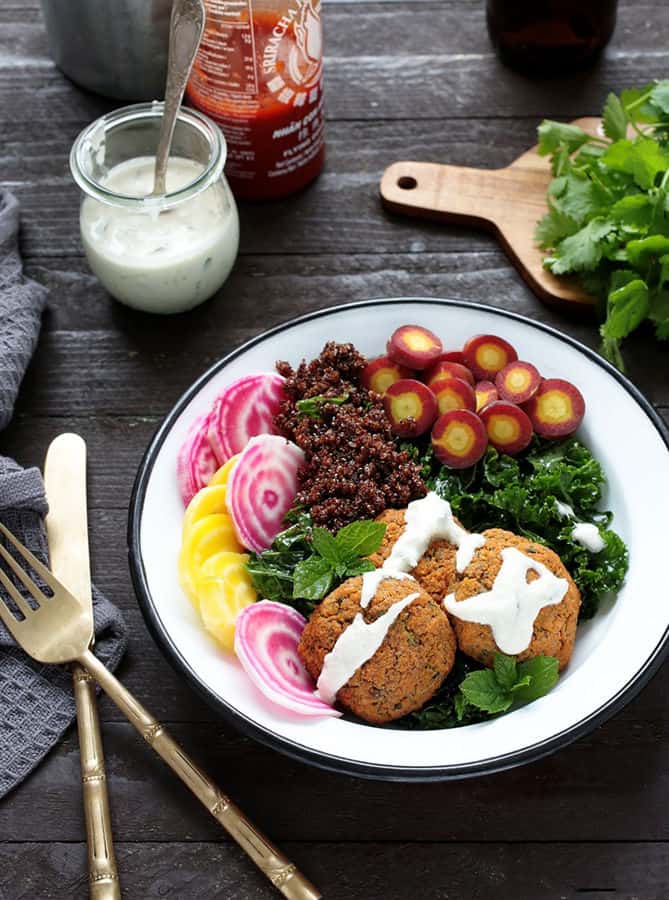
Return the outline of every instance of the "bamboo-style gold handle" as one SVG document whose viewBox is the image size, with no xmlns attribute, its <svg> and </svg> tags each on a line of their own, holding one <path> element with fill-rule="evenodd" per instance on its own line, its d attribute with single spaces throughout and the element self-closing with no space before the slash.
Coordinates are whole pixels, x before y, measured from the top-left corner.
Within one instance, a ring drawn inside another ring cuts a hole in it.
<svg viewBox="0 0 669 900">
<path fill-rule="evenodd" d="M 91 900 L 121 900 L 121 896 L 117 864 L 113 846 L 110 811 L 101 735 L 95 693 L 95 684 L 90 674 L 76 663 L 73 667 L 73 682 L 79 738 L 83 801 L 87 836 L 89 877 L 90 881 L 89 893 Z"/>
<path fill-rule="evenodd" d="M 91 652 L 87 651 L 78 661 L 87 669 L 112 700 L 150 745 L 226 830 L 281 893 L 290 900 L 318 900 L 322 895 L 297 869 L 295 865 L 254 826 L 239 809 L 192 760 L 163 727 L 104 666 Z"/>
</svg>

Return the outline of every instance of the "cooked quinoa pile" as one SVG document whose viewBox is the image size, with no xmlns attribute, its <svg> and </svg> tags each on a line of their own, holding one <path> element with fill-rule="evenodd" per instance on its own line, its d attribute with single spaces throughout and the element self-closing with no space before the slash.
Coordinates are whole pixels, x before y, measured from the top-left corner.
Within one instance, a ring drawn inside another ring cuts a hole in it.
<svg viewBox="0 0 669 900">
<path fill-rule="evenodd" d="M 367 360 L 349 343 L 328 342 L 319 357 L 309 362 L 303 361 L 295 371 L 287 362 L 278 362 L 276 369 L 285 379 L 286 398 L 273 422 L 278 431 L 297 444 L 305 452 L 306 462 L 300 473 L 296 504 L 309 509 L 314 523 L 334 531 L 355 520 L 372 519 L 388 508 L 405 508 L 410 501 L 425 496 L 426 490 L 420 470 L 407 453 L 397 448 L 380 397 L 364 388 L 358 381 Z M 298 401 L 314 397 L 347 398 L 342 404 L 321 402 L 316 416 L 304 414 L 297 409 Z"/>
</svg>

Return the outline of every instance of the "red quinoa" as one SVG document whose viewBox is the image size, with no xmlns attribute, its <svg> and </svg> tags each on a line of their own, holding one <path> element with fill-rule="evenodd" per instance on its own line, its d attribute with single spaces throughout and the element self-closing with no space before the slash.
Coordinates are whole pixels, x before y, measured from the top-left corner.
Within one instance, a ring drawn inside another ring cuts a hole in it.
<svg viewBox="0 0 669 900">
<path fill-rule="evenodd" d="M 303 361 L 295 372 L 287 362 L 277 363 L 277 369 L 286 379 L 286 399 L 274 421 L 277 429 L 302 448 L 306 456 L 306 464 L 300 474 L 300 484 L 296 502 L 310 510 L 314 522 L 333 531 L 352 521 L 374 518 L 386 508 L 404 508 L 412 500 L 424 495 L 426 491 L 419 469 L 406 452 L 397 449 L 380 397 L 359 385 L 359 376 L 367 361 L 352 345 L 328 342 L 318 358 L 308 363 Z M 348 395 L 348 401 L 342 405 L 323 402 L 318 419 L 302 414 L 295 407 L 299 400 L 318 396 L 339 397 Z"/>
</svg>

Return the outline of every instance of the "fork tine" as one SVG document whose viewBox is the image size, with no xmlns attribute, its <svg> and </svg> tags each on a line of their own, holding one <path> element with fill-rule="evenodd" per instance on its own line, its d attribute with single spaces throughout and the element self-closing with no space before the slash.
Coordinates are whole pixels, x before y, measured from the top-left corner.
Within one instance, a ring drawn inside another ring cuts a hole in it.
<svg viewBox="0 0 669 900">
<path fill-rule="evenodd" d="M 6 574 L 0 568 L 0 581 L 11 598 L 23 615 L 27 618 L 33 611 L 25 599 L 18 590 L 12 583 Z M 18 622 L 11 612 L 4 601 L 0 601 L 0 615 L 8 628 L 14 634 L 12 626 L 8 620 L 9 617 L 15 626 Z"/>
<path fill-rule="evenodd" d="M 41 590 L 33 581 L 4 546 L 0 544 L 0 555 L 11 568 L 35 600 L 39 603 L 46 601 L 46 597 Z"/>
<path fill-rule="evenodd" d="M 62 587 L 50 570 L 33 555 L 6 527 L 1 521 L 0 524 L 0 531 L 15 547 L 23 556 L 37 574 L 39 574 L 46 584 L 54 591 Z"/>
</svg>

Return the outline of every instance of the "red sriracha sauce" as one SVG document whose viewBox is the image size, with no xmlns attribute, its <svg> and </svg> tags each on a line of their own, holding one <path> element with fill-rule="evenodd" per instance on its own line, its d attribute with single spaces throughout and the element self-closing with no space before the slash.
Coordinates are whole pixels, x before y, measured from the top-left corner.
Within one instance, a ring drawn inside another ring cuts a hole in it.
<svg viewBox="0 0 669 900">
<path fill-rule="evenodd" d="M 322 85 L 322 37 L 319 0 L 206 0 L 207 17 L 205 31 L 187 88 L 188 100 L 216 121 L 226 137 L 228 156 L 225 172 L 234 193 L 239 197 L 261 199 L 283 197 L 303 187 L 317 176 L 324 164 L 324 123 Z"/>
</svg>

